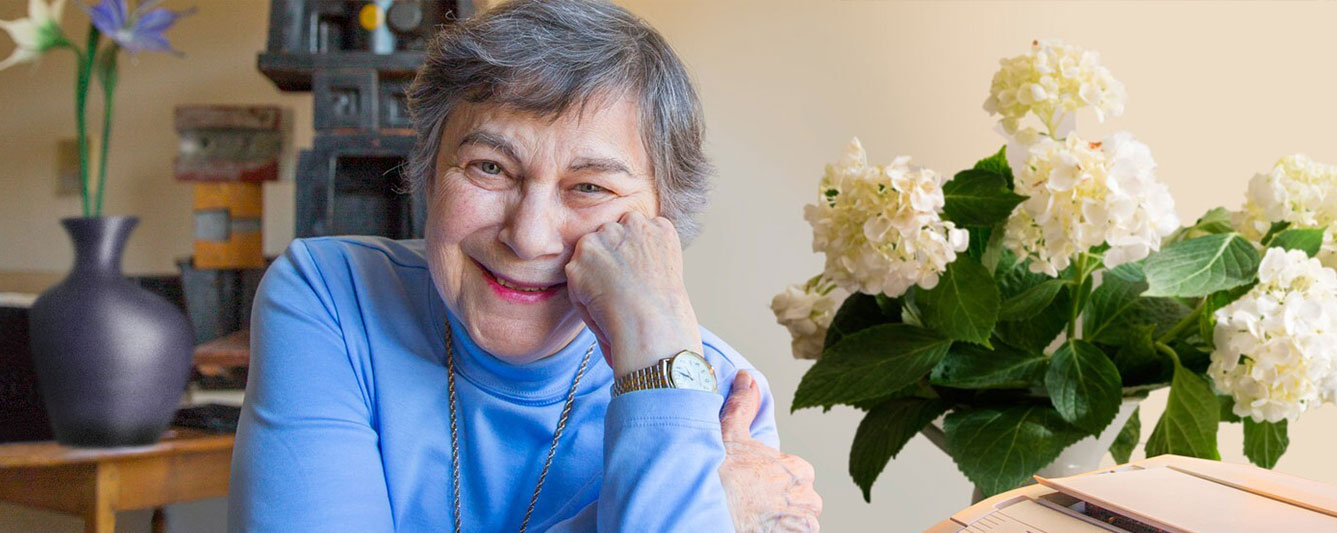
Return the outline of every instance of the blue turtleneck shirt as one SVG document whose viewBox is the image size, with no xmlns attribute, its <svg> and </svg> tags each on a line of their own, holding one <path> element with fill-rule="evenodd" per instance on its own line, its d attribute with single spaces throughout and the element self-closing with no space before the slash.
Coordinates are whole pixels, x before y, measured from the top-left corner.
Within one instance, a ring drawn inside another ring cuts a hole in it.
<svg viewBox="0 0 1337 533">
<path fill-rule="evenodd" d="M 372 237 L 331 237 L 295 240 L 264 276 L 253 307 L 250 376 L 233 458 L 229 509 L 230 531 L 335 532 L 450 531 L 454 515 L 450 486 L 451 447 L 445 342 L 447 322 L 452 329 L 456 353 L 461 518 L 463 531 L 515 531 L 521 524 L 581 357 L 596 339 L 587 328 L 557 354 L 528 365 L 511 365 L 481 350 L 444 305 L 432 284 L 421 240 L 397 241 Z M 733 531 L 731 519 L 717 470 L 725 455 L 718 415 L 737 370 L 746 368 L 758 381 L 763 403 L 751 430 L 754 438 L 778 448 L 771 393 L 763 376 L 721 339 L 702 328 L 705 355 L 719 377 L 720 393 L 670 389 L 643 390 L 609 398 L 613 375 L 596 345 L 529 526 L 529 531 Z"/>
</svg>

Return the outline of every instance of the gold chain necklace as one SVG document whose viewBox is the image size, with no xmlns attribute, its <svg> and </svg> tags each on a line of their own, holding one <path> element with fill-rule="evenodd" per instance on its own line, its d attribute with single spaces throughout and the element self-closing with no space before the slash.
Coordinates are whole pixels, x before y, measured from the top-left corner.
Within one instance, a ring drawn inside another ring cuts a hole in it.
<svg viewBox="0 0 1337 533">
<path fill-rule="evenodd" d="M 461 520 L 459 452 L 457 429 L 456 401 L 453 338 L 448 322 L 446 340 L 447 347 L 448 391 L 452 460 L 452 481 L 454 516 L 454 533 L 461 533 Z M 559 441 L 570 415 L 579 383 L 586 369 L 597 341 L 587 349 L 574 379 L 554 433 L 553 441 L 549 450 L 522 523 L 519 529 L 520 533 L 525 533 L 556 451 Z"/>
</svg>

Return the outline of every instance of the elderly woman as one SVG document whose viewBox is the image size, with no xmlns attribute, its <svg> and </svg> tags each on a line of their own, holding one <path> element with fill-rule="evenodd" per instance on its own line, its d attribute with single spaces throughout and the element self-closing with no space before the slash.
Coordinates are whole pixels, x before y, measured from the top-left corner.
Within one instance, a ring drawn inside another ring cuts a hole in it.
<svg viewBox="0 0 1337 533">
<path fill-rule="evenodd" d="M 771 395 L 763 377 L 735 350 L 699 325 L 683 284 L 681 246 L 695 235 L 711 169 L 701 147 L 703 126 L 699 103 L 678 58 L 653 28 L 616 6 L 584 0 L 538 2 L 518 0 L 446 29 L 433 41 L 408 97 L 420 142 L 408 166 L 429 200 L 425 240 L 399 241 L 367 237 L 299 239 L 269 268 L 252 313 L 253 364 L 233 462 L 230 528 L 239 531 L 724 531 L 815 530 L 821 502 L 812 488 L 812 468 L 799 458 L 779 453 Z"/>
</svg>

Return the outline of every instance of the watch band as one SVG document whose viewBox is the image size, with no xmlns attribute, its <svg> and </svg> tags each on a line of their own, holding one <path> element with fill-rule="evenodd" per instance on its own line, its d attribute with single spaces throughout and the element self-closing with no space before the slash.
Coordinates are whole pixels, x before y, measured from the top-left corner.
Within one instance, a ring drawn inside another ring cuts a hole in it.
<svg viewBox="0 0 1337 533">
<path fill-rule="evenodd" d="M 666 358 L 658 361 L 653 365 L 634 371 L 615 380 L 611 395 L 615 397 L 628 392 L 657 388 L 669 388 L 673 386 L 669 378 L 668 364 L 671 358 Z"/>
</svg>

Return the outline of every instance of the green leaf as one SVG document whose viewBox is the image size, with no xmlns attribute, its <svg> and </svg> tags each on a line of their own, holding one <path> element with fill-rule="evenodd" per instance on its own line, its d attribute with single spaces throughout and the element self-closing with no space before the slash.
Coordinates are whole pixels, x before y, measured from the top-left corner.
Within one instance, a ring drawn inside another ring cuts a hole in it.
<svg viewBox="0 0 1337 533">
<path fill-rule="evenodd" d="M 1234 231 L 1231 221 L 1231 212 L 1223 207 L 1217 207 L 1210 210 L 1197 220 L 1192 228 L 1207 234 L 1212 234 L 1229 233 Z"/>
<path fill-rule="evenodd" d="M 1129 335 L 1123 345 L 1118 347 L 1111 359 L 1119 373 L 1124 387 L 1166 383 L 1173 378 L 1173 362 L 1156 350 L 1154 336 L 1155 326 L 1148 324 L 1132 326 Z"/>
<path fill-rule="evenodd" d="M 1140 266 L 1135 263 L 1126 263 L 1104 273 L 1101 285 L 1093 291 L 1084 310 L 1083 329 L 1083 337 L 1095 341 L 1101 341 L 1106 329 L 1114 325 L 1123 313 L 1131 309 L 1140 295 L 1148 288 Z"/>
<path fill-rule="evenodd" d="M 882 297 L 877 297 L 863 293 L 854 293 L 845 300 L 835 314 L 827 331 L 824 343 L 824 350 L 829 349 L 837 343 L 845 336 L 879 324 L 898 322 L 900 314 L 898 300 Z M 889 307 L 896 307 L 895 312 L 888 312 Z"/>
<path fill-rule="evenodd" d="M 1099 348 L 1085 341 L 1074 339 L 1066 342 L 1054 354 L 1045 377 L 1045 384 L 1054 407 L 1067 422 L 1092 434 L 1097 434 L 1107 426 L 1117 413 L 1122 397 L 1121 381 L 1117 368 Z"/>
<path fill-rule="evenodd" d="M 888 401 L 895 399 L 907 398 L 930 399 L 935 399 L 940 398 L 938 394 L 929 384 L 927 379 L 921 379 L 903 388 L 886 395 L 850 403 L 848 405 L 862 411 L 867 412 Z M 828 406 L 824 411 L 829 410 Z"/>
<path fill-rule="evenodd" d="M 1200 375 L 1205 375 L 1211 362 L 1211 356 L 1210 352 L 1199 349 L 1196 345 L 1183 342 L 1173 342 L 1169 345 L 1177 354 L 1179 359 L 1179 363 L 1185 368 L 1194 373 Z"/>
<path fill-rule="evenodd" d="M 1004 230 L 1001 224 L 992 229 L 984 251 L 980 259 L 981 263 L 992 276 L 996 271 L 1003 258 L 1006 248 L 1003 243 L 1004 234 Z"/>
<path fill-rule="evenodd" d="M 987 172 L 1002 176 L 1005 178 L 1009 188 L 1013 188 L 1013 173 L 1008 163 L 1006 156 L 1006 145 L 1005 145 L 992 155 L 984 159 L 977 161 L 973 169 Z"/>
<path fill-rule="evenodd" d="M 999 313 L 999 320 L 1010 321 L 1029 319 L 1043 311 L 1067 284 L 1067 281 L 1058 279 L 1050 279 L 1028 289 L 1020 294 L 1002 302 Z"/>
<path fill-rule="evenodd" d="M 994 233 L 994 228 L 988 227 L 982 227 L 978 228 L 971 228 L 968 232 L 968 245 L 966 251 L 967 255 L 983 263 L 985 254 L 988 249 L 988 245 L 991 237 Z"/>
<path fill-rule="evenodd" d="M 1288 422 L 1284 419 L 1274 423 L 1268 422 L 1256 422 L 1251 418 L 1244 418 L 1244 453 L 1253 464 L 1265 468 L 1272 469 L 1289 444 L 1287 429 Z"/>
<path fill-rule="evenodd" d="M 1290 222 L 1279 221 L 1277 222 L 1273 222 L 1267 232 L 1260 240 L 1260 244 L 1264 247 L 1270 247 L 1270 244 L 1274 237 L 1290 227 Z"/>
<path fill-rule="evenodd" d="M 1001 339 L 1011 345 L 1033 351 L 1043 351 L 1065 328 L 1069 320 L 1071 300 L 1067 289 L 1062 289 L 1046 309 L 1028 320 L 999 322 L 996 326 L 995 334 Z M 1025 263 L 1019 263 L 1009 254 L 1004 254 L 1005 265 L 1001 263 L 997 283 L 1002 297 L 1008 299 L 1014 298 L 1029 289 L 1054 278 L 1041 274 L 1030 272 Z"/>
<path fill-rule="evenodd" d="M 1141 424 L 1140 423 L 1140 406 L 1134 410 L 1134 411 L 1117 436 L 1113 444 L 1111 445 L 1110 452 L 1117 464 L 1124 464 L 1128 462 L 1140 439 Z"/>
<path fill-rule="evenodd" d="M 1194 238 L 1211 234 L 1229 233 L 1235 231 L 1231 222 L 1231 212 L 1223 207 L 1217 207 L 1210 210 L 1197 220 L 1194 225 L 1181 228 L 1174 233 L 1168 240 L 1173 243 L 1188 238 Z"/>
<path fill-rule="evenodd" d="M 1319 251 L 1323 241 L 1326 228 L 1292 228 L 1279 232 L 1268 244 L 1268 248 L 1282 248 L 1288 250 L 1299 250 L 1304 252 L 1310 257 L 1314 257 Z"/>
<path fill-rule="evenodd" d="M 989 389 L 1026 388 L 1041 381 L 1049 361 L 1044 355 L 1037 352 L 1029 352 L 1000 343 L 992 350 L 974 344 L 960 343 L 953 345 L 944 358 L 933 370 L 929 377 L 932 385 L 964 389 Z"/>
<path fill-rule="evenodd" d="M 871 502 L 871 487 L 890 459 L 895 457 L 909 440 L 922 429 L 948 409 L 949 405 L 940 401 L 915 398 L 900 398 L 887 401 L 874 408 L 865 415 L 856 432 L 851 449 L 849 461 L 849 472 L 862 491 L 866 501 Z"/>
<path fill-rule="evenodd" d="M 845 404 L 881 397 L 910 385 L 924 376 L 945 356 L 951 341 L 931 331 L 904 324 L 884 324 L 871 327 L 844 337 L 830 349 L 806 372 L 797 388 L 791 409 L 796 410 L 809 407 Z"/>
<path fill-rule="evenodd" d="M 1102 284 L 1093 291 L 1083 314 L 1083 338 L 1098 343 L 1121 347 L 1138 340 L 1144 326 L 1151 325 L 1155 335 L 1162 334 L 1193 310 L 1173 298 L 1154 298 L 1142 296 L 1148 287 L 1141 265 L 1137 263 L 1126 263 L 1104 273 Z"/>
<path fill-rule="evenodd" d="M 1180 365 L 1176 365 L 1166 408 L 1149 437 L 1145 447 L 1148 458 L 1164 454 L 1172 454 L 1217 460 L 1221 459 L 1217 447 L 1217 432 L 1220 416 L 1218 400 L 1210 385 L 1200 376 Z"/>
<path fill-rule="evenodd" d="M 1240 417 L 1233 412 L 1234 401 L 1233 397 L 1225 395 L 1218 395 L 1217 398 L 1220 405 L 1220 418 L 1221 422 L 1228 422 L 1235 423 L 1243 421 Z"/>
<path fill-rule="evenodd" d="M 1017 205 L 1027 198 L 1014 193 L 1003 176 L 987 170 L 970 169 L 957 173 L 953 179 L 946 182 L 942 186 L 944 198 L 943 213 L 944 217 L 960 226 L 981 227 L 991 227 L 1007 219 Z"/>
<path fill-rule="evenodd" d="M 1172 244 L 1145 259 L 1145 270 L 1149 288 L 1144 294 L 1148 296 L 1201 297 L 1213 292 L 1247 284 L 1255 279 L 1259 261 L 1258 253 L 1249 241 L 1236 233 L 1229 233 L 1204 236 Z"/>
<path fill-rule="evenodd" d="M 969 242 L 966 254 L 979 261 L 992 276 L 996 270 L 1005 253 L 1009 253 L 1003 245 L 1004 230 L 1001 224 L 991 227 L 974 227 L 969 229 Z"/>
<path fill-rule="evenodd" d="M 1066 423 L 1052 407 L 1041 405 L 1019 405 L 1015 406 L 991 406 L 956 410 L 946 417 L 944 426 L 948 451 L 960 469 L 987 497 L 1015 488 L 1028 480 L 1039 469 L 1053 461 L 1068 446 L 1085 436 L 1084 432 Z"/>
<path fill-rule="evenodd" d="M 987 345 L 997 319 L 1000 303 L 999 291 L 992 277 L 984 267 L 968 256 L 959 256 L 947 268 L 936 287 L 931 290 L 916 292 L 915 302 L 922 311 L 926 326 L 953 339 Z"/>
</svg>

